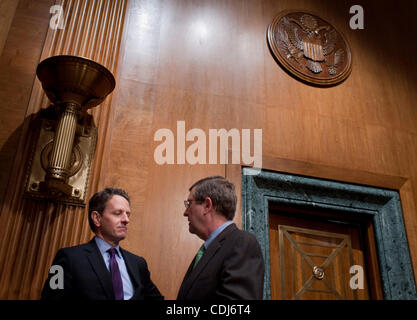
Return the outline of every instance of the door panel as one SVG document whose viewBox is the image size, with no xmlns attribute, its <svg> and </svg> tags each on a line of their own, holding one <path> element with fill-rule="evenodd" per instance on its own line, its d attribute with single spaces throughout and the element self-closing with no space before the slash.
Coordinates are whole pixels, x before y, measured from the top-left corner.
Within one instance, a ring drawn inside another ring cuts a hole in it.
<svg viewBox="0 0 417 320">
<path fill-rule="evenodd" d="M 346 300 L 369 299 L 368 284 L 364 253 L 361 242 L 359 227 L 352 224 L 346 224 L 334 223 L 274 213 L 270 213 L 270 231 L 271 291 L 271 299 L 302 299 L 314 300 L 318 299 L 333 300 Z M 363 269 L 363 289 L 351 289 L 350 280 L 356 274 L 349 274 L 352 265 L 360 265 Z"/>
</svg>

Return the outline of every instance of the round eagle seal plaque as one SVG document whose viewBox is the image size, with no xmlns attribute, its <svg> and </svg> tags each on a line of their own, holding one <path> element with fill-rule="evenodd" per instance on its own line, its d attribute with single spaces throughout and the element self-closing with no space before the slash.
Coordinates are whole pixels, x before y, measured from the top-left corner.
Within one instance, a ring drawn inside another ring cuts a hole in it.
<svg viewBox="0 0 417 320">
<path fill-rule="evenodd" d="M 334 27 L 324 20 L 313 14 L 304 12 L 294 11 L 284 11 L 277 16 L 269 26 L 267 35 L 268 43 L 273 54 L 281 65 L 289 72 L 295 76 L 309 83 L 319 85 L 334 85 L 346 79 L 349 75 L 351 71 L 351 52 L 348 43 L 342 34 L 337 31 Z"/>
</svg>

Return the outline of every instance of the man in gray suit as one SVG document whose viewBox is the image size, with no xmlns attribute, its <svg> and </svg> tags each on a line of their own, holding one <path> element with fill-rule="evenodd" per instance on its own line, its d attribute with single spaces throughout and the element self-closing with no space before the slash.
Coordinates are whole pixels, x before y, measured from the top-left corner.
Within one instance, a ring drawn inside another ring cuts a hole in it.
<svg viewBox="0 0 417 320">
<path fill-rule="evenodd" d="M 232 220 L 235 214 L 237 200 L 234 185 L 223 177 L 213 176 L 198 181 L 190 187 L 188 199 L 184 202 L 186 208 L 184 215 L 189 220 L 189 232 L 195 234 L 200 238 L 205 241 L 190 265 L 186 273 L 177 297 L 178 300 L 197 300 L 242 299 L 246 300 L 253 299 L 262 299 L 264 276 L 264 261 L 260 247 L 254 235 L 245 231 L 239 230 Z"/>
</svg>

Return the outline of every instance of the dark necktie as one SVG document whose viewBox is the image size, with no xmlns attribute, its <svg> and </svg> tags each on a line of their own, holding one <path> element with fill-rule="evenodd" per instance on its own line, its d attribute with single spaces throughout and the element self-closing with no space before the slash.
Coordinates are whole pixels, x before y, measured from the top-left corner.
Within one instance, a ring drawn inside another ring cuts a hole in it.
<svg viewBox="0 0 417 320">
<path fill-rule="evenodd" d="M 124 300 L 123 285 L 119 268 L 115 255 L 116 255 L 116 251 L 115 247 L 110 249 L 106 251 L 109 252 L 110 256 L 110 270 L 113 286 L 116 301 L 117 300 Z"/>
<path fill-rule="evenodd" d="M 205 250 L 205 249 L 204 245 L 202 245 L 196 255 L 194 263 L 193 268 L 194 269 L 203 255 Z"/>
</svg>

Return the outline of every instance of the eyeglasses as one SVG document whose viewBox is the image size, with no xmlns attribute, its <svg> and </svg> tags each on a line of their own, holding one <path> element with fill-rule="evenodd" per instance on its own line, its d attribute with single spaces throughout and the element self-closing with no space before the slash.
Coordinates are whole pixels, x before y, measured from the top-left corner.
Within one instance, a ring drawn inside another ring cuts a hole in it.
<svg viewBox="0 0 417 320">
<path fill-rule="evenodd" d="M 186 209 L 188 209 L 193 201 L 196 202 L 200 202 L 202 201 L 194 200 L 185 200 L 184 203 Z"/>
</svg>

